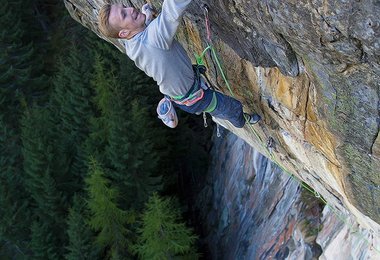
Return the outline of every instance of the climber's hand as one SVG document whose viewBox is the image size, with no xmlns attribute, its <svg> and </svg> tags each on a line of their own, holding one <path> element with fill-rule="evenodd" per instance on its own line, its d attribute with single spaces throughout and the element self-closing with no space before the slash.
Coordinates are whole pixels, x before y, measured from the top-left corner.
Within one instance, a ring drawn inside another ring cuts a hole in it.
<svg viewBox="0 0 380 260">
<path fill-rule="evenodd" d="M 149 25 L 149 23 L 153 20 L 154 16 L 154 11 L 152 7 L 149 3 L 147 3 L 142 6 L 141 11 L 146 17 L 145 21 L 145 25 Z"/>
</svg>

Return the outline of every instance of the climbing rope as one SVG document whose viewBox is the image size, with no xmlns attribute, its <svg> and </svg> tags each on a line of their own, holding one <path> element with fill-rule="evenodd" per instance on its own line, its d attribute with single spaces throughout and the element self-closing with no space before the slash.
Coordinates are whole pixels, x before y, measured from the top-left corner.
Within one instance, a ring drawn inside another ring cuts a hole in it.
<svg viewBox="0 0 380 260">
<path fill-rule="evenodd" d="M 275 158 L 272 150 L 273 146 L 273 138 L 270 136 L 266 146 L 265 147 L 264 143 L 261 138 L 253 127 L 249 122 L 249 118 L 244 115 L 246 123 L 259 142 L 260 145 L 266 153 L 268 158 L 278 166 L 281 170 L 287 174 L 293 179 L 297 181 L 303 188 L 311 193 L 332 211 L 348 228 L 352 232 L 353 225 L 350 225 L 348 222 L 350 218 L 349 213 L 347 217 L 342 217 L 336 208 L 332 206 L 320 195 L 320 193 L 312 189 L 305 183 L 288 170 Z M 205 63 L 204 58 L 207 52 L 210 52 L 210 57 L 213 63 L 217 66 L 226 86 L 227 86 L 231 96 L 234 97 L 234 94 L 225 73 L 224 72 L 220 61 L 211 40 L 211 32 L 209 18 L 209 9 L 207 5 L 203 5 L 205 18 L 205 22 L 207 37 L 207 41 L 208 45 L 203 51 L 200 56 L 196 56 L 197 63 L 204 65 Z M 358 237 L 365 242 L 378 253 L 380 254 L 380 249 L 373 246 L 370 242 L 363 234 L 359 235 L 355 232 Z M 260 69 L 259 70 L 260 74 L 258 78 L 261 89 L 263 82 Z"/>
</svg>

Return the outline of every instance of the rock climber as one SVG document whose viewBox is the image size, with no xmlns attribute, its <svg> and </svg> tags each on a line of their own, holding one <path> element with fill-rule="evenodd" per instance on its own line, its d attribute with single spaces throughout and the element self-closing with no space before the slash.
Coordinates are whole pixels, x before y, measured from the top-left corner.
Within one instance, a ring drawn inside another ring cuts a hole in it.
<svg viewBox="0 0 380 260">
<path fill-rule="evenodd" d="M 152 10 L 149 4 L 143 5 L 141 13 L 138 9 L 121 4 L 106 4 L 99 10 L 99 29 L 105 36 L 122 39 L 128 56 L 135 62 L 136 66 L 157 82 L 160 92 L 177 107 L 187 112 L 197 114 L 206 112 L 217 118 L 227 120 L 236 127 L 241 128 L 245 125 L 245 116 L 250 124 L 256 124 L 261 118 L 258 114 L 243 114 L 242 104 L 235 99 L 209 88 L 201 74 L 203 67 L 192 64 L 190 59 L 181 44 L 174 38 L 182 16 L 191 0 L 164 0 L 161 13 L 154 19 Z"/>
</svg>

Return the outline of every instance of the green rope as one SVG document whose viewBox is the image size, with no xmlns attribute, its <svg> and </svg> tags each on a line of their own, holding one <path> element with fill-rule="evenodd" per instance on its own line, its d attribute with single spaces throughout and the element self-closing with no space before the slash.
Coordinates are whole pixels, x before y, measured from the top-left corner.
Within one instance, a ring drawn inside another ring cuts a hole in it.
<svg viewBox="0 0 380 260">
<path fill-rule="evenodd" d="M 249 118 L 244 115 L 245 120 L 251 131 L 259 141 L 259 143 L 264 150 L 268 156 L 281 170 L 287 174 L 292 178 L 299 182 L 302 187 L 311 193 L 331 209 L 334 214 L 347 226 L 348 226 L 350 231 L 351 231 L 353 225 L 349 226 L 348 221 L 349 217 L 347 216 L 345 219 L 341 217 L 339 212 L 333 207 L 321 196 L 316 191 L 312 189 L 292 173 L 287 170 L 279 161 L 277 161 L 272 152 L 265 146 L 264 146 L 263 142 L 261 138 L 251 124 L 248 123 Z M 205 65 L 204 57 L 208 50 L 210 50 L 219 69 L 223 79 L 232 97 L 234 97 L 234 94 L 229 83 L 225 74 L 222 68 L 221 63 L 218 58 L 216 52 L 214 48 L 211 44 L 209 44 L 205 49 L 200 56 L 195 55 L 198 64 Z M 359 238 L 365 241 L 370 245 L 370 241 L 363 236 L 362 234 Z M 372 248 L 380 254 L 380 250 L 371 245 Z"/>
</svg>

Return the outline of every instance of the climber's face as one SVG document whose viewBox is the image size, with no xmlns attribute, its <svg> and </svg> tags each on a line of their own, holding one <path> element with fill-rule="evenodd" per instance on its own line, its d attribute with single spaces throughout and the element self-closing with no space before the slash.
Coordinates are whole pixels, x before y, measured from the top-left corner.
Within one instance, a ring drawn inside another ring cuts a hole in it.
<svg viewBox="0 0 380 260">
<path fill-rule="evenodd" d="M 123 4 L 115 4 L 111 6 L 109 18 L 109 22 L 111 26 L 119 30 L 119 37 L 122 38 L 127 38 L 127 39 L 131 38 L 138 33 L 145 29 L 145 14 L 141 13 L 136 9 L 132 7 L 127 7 Z"/>
</svg>

